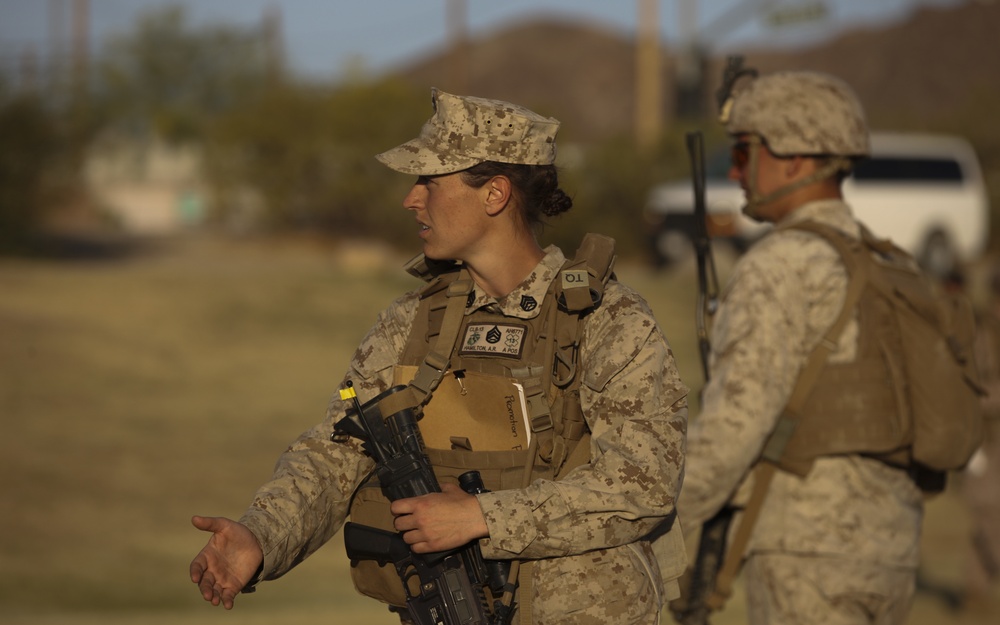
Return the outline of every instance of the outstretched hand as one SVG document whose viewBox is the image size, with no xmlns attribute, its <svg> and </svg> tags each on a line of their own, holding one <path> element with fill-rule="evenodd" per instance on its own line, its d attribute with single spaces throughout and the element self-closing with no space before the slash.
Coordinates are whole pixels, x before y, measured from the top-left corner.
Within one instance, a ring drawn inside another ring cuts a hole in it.
<svg viewBox="0 0 1000 625">
<path fill-rule="evenodd" d="M 444 483 L 441 492 L 393 501 L 390 510 L 395 517 L 394 524 L 396 530 L 402 532 L 404 541 L 409 545 L 414 553 L 426 553 L 446 550 L 463 546 L 469 542 L 490 535 L 477 498 L 453 484 Z"/>
<path fill-rule="evenodd" d="M 263 560 L 263 552 L 256 538 L 246 526 L 227 518 L 193 516 L 192 523 L 197 529 L 213 533 L 208 543 L 191 562 L 190 573 L 192 582 L 197 584 L 204 599 L 217 606 L 221 604 L 227 609 L 232 609 L 236 595 L 241 591 L 256 573 Z"/>
</svg>

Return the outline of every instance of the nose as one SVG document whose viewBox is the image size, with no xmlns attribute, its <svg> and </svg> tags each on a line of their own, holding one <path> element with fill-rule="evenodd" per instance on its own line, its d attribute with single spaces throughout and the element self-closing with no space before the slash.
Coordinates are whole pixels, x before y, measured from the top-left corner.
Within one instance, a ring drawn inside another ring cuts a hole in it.
<svg viewBox="0 0 1000 625">
<path fill-rule="evenodd" d="M 403 207 L 408 210 L 416 210 L 424 205 L 424 195 L 427 188 L 423 185 L 418 183 L 413 185 L 403 200 Z"/>
</svg>

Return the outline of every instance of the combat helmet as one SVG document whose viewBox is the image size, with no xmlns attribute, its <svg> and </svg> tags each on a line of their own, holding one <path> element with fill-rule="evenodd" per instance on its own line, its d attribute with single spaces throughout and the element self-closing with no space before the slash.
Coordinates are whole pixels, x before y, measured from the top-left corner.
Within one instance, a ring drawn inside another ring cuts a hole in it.
<svg viewBox="0 0 1000 625">
<path fill-rule="evenodd" d="M 870 138 L 863 108 L 853 90 L 842 80 L 823 73 L 808 71 L 786 71 L 755 77 L 737 90 L 730 83 L 727 98 L 721 104 L 720 119 L 730 135 L 748 134 L 753 142 L 763 142 L 774 156 L 783 157 L 797 156 L 828 157 L 829 161 L 812 176 L 765 196 L 760 195 L 756 188 L 756 150 L 751 150 L 750 173 L 751 186 L 744 212 L 753 217 L 755 208 L 802 186 L 851 170 L 854 162 L 870 155 Z"/>
<path fill-rule="evenodd" d="M 724 123 L 729 134 L 756 134 L 763 138 L 773 154 L 780 156 L 805 155 L 823 155 L 856 158 L 867 156 L 870 152 L 869 132 L 863 109 L 852 89 L 839 78 L 816 72 L 796 71 L 775 73 L 756 78 L 734 96 Z"/>
</svg>

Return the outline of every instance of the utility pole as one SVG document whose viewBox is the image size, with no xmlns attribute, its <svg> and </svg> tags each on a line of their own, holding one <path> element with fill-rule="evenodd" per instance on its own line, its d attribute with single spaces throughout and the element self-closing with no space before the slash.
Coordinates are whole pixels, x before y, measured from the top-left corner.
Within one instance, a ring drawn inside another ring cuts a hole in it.
<svg viewBox="0 0 1000 625">
<path fill-rule="evenodd" d="M 51 92 L 58 93 L 64 86 L 64 65 L 66 54 L 65 47 L 67 31 L 65 20 L 68 0 L 48 0 L 48 61 L 45 68 L 46 80 L 46 86 Z"/>
<path fill-rule="evenodd" d="M 273 84 L 281 82 L 284 76 L 285 56 L 283 29 L 283 16 L 280 5 L 273 3 L 265 7 L 262 22 L 262 35 L 263 39 L 267 79 Z"/>
<path fill-rule="evenodd" d="M 795 3 L 786 3 L 777 9 L 780 0 L 743 0 L 734 4 L 703 26 L 698 26 L 697 8 L 698 0 L 677 0 L 683 41 L 679 55 L 676 76 L 676 92 L 678 116 L 699 117 L 710 112 L 709 106 L 707 73 L 710 46 L 732 31 L 754 19 L 766 14 L 771 27 L 777 27 L 824 19 L 828 13 L 824 0 L 801 0 Z"/>
<path fill-rule="evenodd" d="M 73 62 L 74 80 L 78 87 L 85 87 L 87 82 L 87 73 L 89 69 L 89 0 L 73 0 Z"/>
<path fill-rule="evenodd" d="M 72 106 L 78 132 L 82 132 L 89 112 L 89 27 L 90 23 L 89 6 L 89 0 L 73 0 L 72 8 L 73 30 L 73 69 Z"/>
<path fill-rule="evenodd" d="M 467 0 L 447 0 L 446 17 L 446 26 L 450 42 L 449 65 L 449 72 L 450 88 L 454 93 L 465 94 L 468 89 L 468 64 L 467 59 L 468 53 L 467 16 Z"/>
<path fill-rule="evenodd" d="M 19 85 L 19 91 L 34 94 L 39 93 L 37 55 L 34 47 L 30 45 L 21 52 L 19 71 L 20 72 Z"/>
<path fill-rule="evenodd" d="M 660 137 L 663 127 L 664 108 L 662 77 L 662 60 L 659 37 L 658 0 L 638 0 L 638 14 L 635 81 L 635 140 L 640 149 L 647 150 L 655 146 Z"/>
<path fill-rule="evenodd" d="M 89 48 L 90 42 L 90 0 L 73 0 L 73 70 L 79 83 L 85 81 L 90 58 Z"/>
<path fill-rule="evenodd" d="M 704 111 L 705 91 L 704 83 L 706 66 L 706 55 L 698 31 L 698 0 L 678 0 L 678 20 L 681 30 L 681 41 L 677 57 L 675 77 L 676 109 L 679 117 L 696 117 Z"/>
</svg>

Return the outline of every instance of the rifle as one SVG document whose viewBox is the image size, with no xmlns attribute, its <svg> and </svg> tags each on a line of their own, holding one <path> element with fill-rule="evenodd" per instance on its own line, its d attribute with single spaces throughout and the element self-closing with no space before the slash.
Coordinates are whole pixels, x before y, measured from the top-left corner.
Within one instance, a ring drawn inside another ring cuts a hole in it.
<svg viewBox="0 0 1000 625">
<path fill-rule="evenodd" d="M 353 567 L 361 560 L 374 560 L 381 566 L 391 562 L 397 571 L 407 596 L 406 603 L 411 617 L 417 625 L 505 625 L 513 613 L 513 607 L 497 599 L 507 588 L 507 563 L 484 560 L 476 540 L 458 549 L 428 554 L 414 554 L 400 534 L 348 521 L 344 528 L 346 550 Z M 441 491 L 426 453 L 413 408 L 404 408 L 384 417 L 379 404 L 389 396 L 407 387 L 402 385 L 392 387 L 361 406 L 350 381 L 340 397 L 353 400 L 353 407 L 335 426 L 333 437 L 350 436 L 363 440 L 363 450 L 376 461 L 375 473 L 386 496 L 390 501 Z M 478 472 L 470 471 L 459 477 L 462 488 L 471 493 L 486 492 Z M 486 588 L 494 599 L 492 613 L 487 603 Z"/>
<path fill-rule="evenodd" d="M 686 136 L 686 143 L 690 161 L 694 196 L 694 212 L 695 228 L 693 242 L 697 258 L 698 290 L 698 298 L 696 312 L 696 328 L 704 379 L 707 384 L 709 378 L 709 367 L 710 341 L 708 335 L 708 318 L 715 313 L 718 303 L 718 280 L 707 227 L 707 211 L 705 193 L 705 173 L 703 139 L 701 132 L 689 132 Z"/>
<path fill-rule="evenodd" d="M 707 213 L 705 199 L 705 177 L 702 133 L 693 131 L 685 136 L 691 164 L 694 199 L 695 230 L 693 242 L 697 257 L 698 281 L 698 300 L 696 312 L 696 328 L 704 379 L 706 383 L 710 380 L 709 367 L 710 341 L 708 334 L 708 318 L 715 312 L 718 302 L 718 281 L 707 228 Z M 726 548 L 726 538 L 734 510 L 727 506 L 703 524 L 696 558 L 687 575 L 686 588 L 681 599 L 673 607 L 676 620 L 683 625 L 708 625 L 712 608 L 707 602 L 714 589 L 715 578 L 720 568 Z"/>
<path fill-rule="evenodd" d="M 707 385 L 710 378 L 709 369 L 710 342 L 708 334 L 708 318 L 715 313 L 718 305 L 718 281 L 707 226 L 707 211 L 705 193 L 705 174 L 703 140 L 701 132 L 693 132 L 686 135 L 688 153 L 690 158 L 694 196 L 695 231 L 693 239 L 697 260 L 699 294 L 696 312 L 696 327 L 704 379 Z M 732 506 L 725 506 L 702 525 L 695 561 L 688 573 L 687 585 L 683 597 L 675 605 L 674 614 L 680 625 L 708 625 L 710 612 L 721 607 L 714 592 L 716 580 L 726 552 L 726 540 L 735 510 Z M 742 56 L 730 56 L 724 71 L 723 83 L 716 95 L 721 115 L 726 116 L 733 85 L 744 75 L 757 75 L 755 70 L 742 68 Z"/>
</svg>

